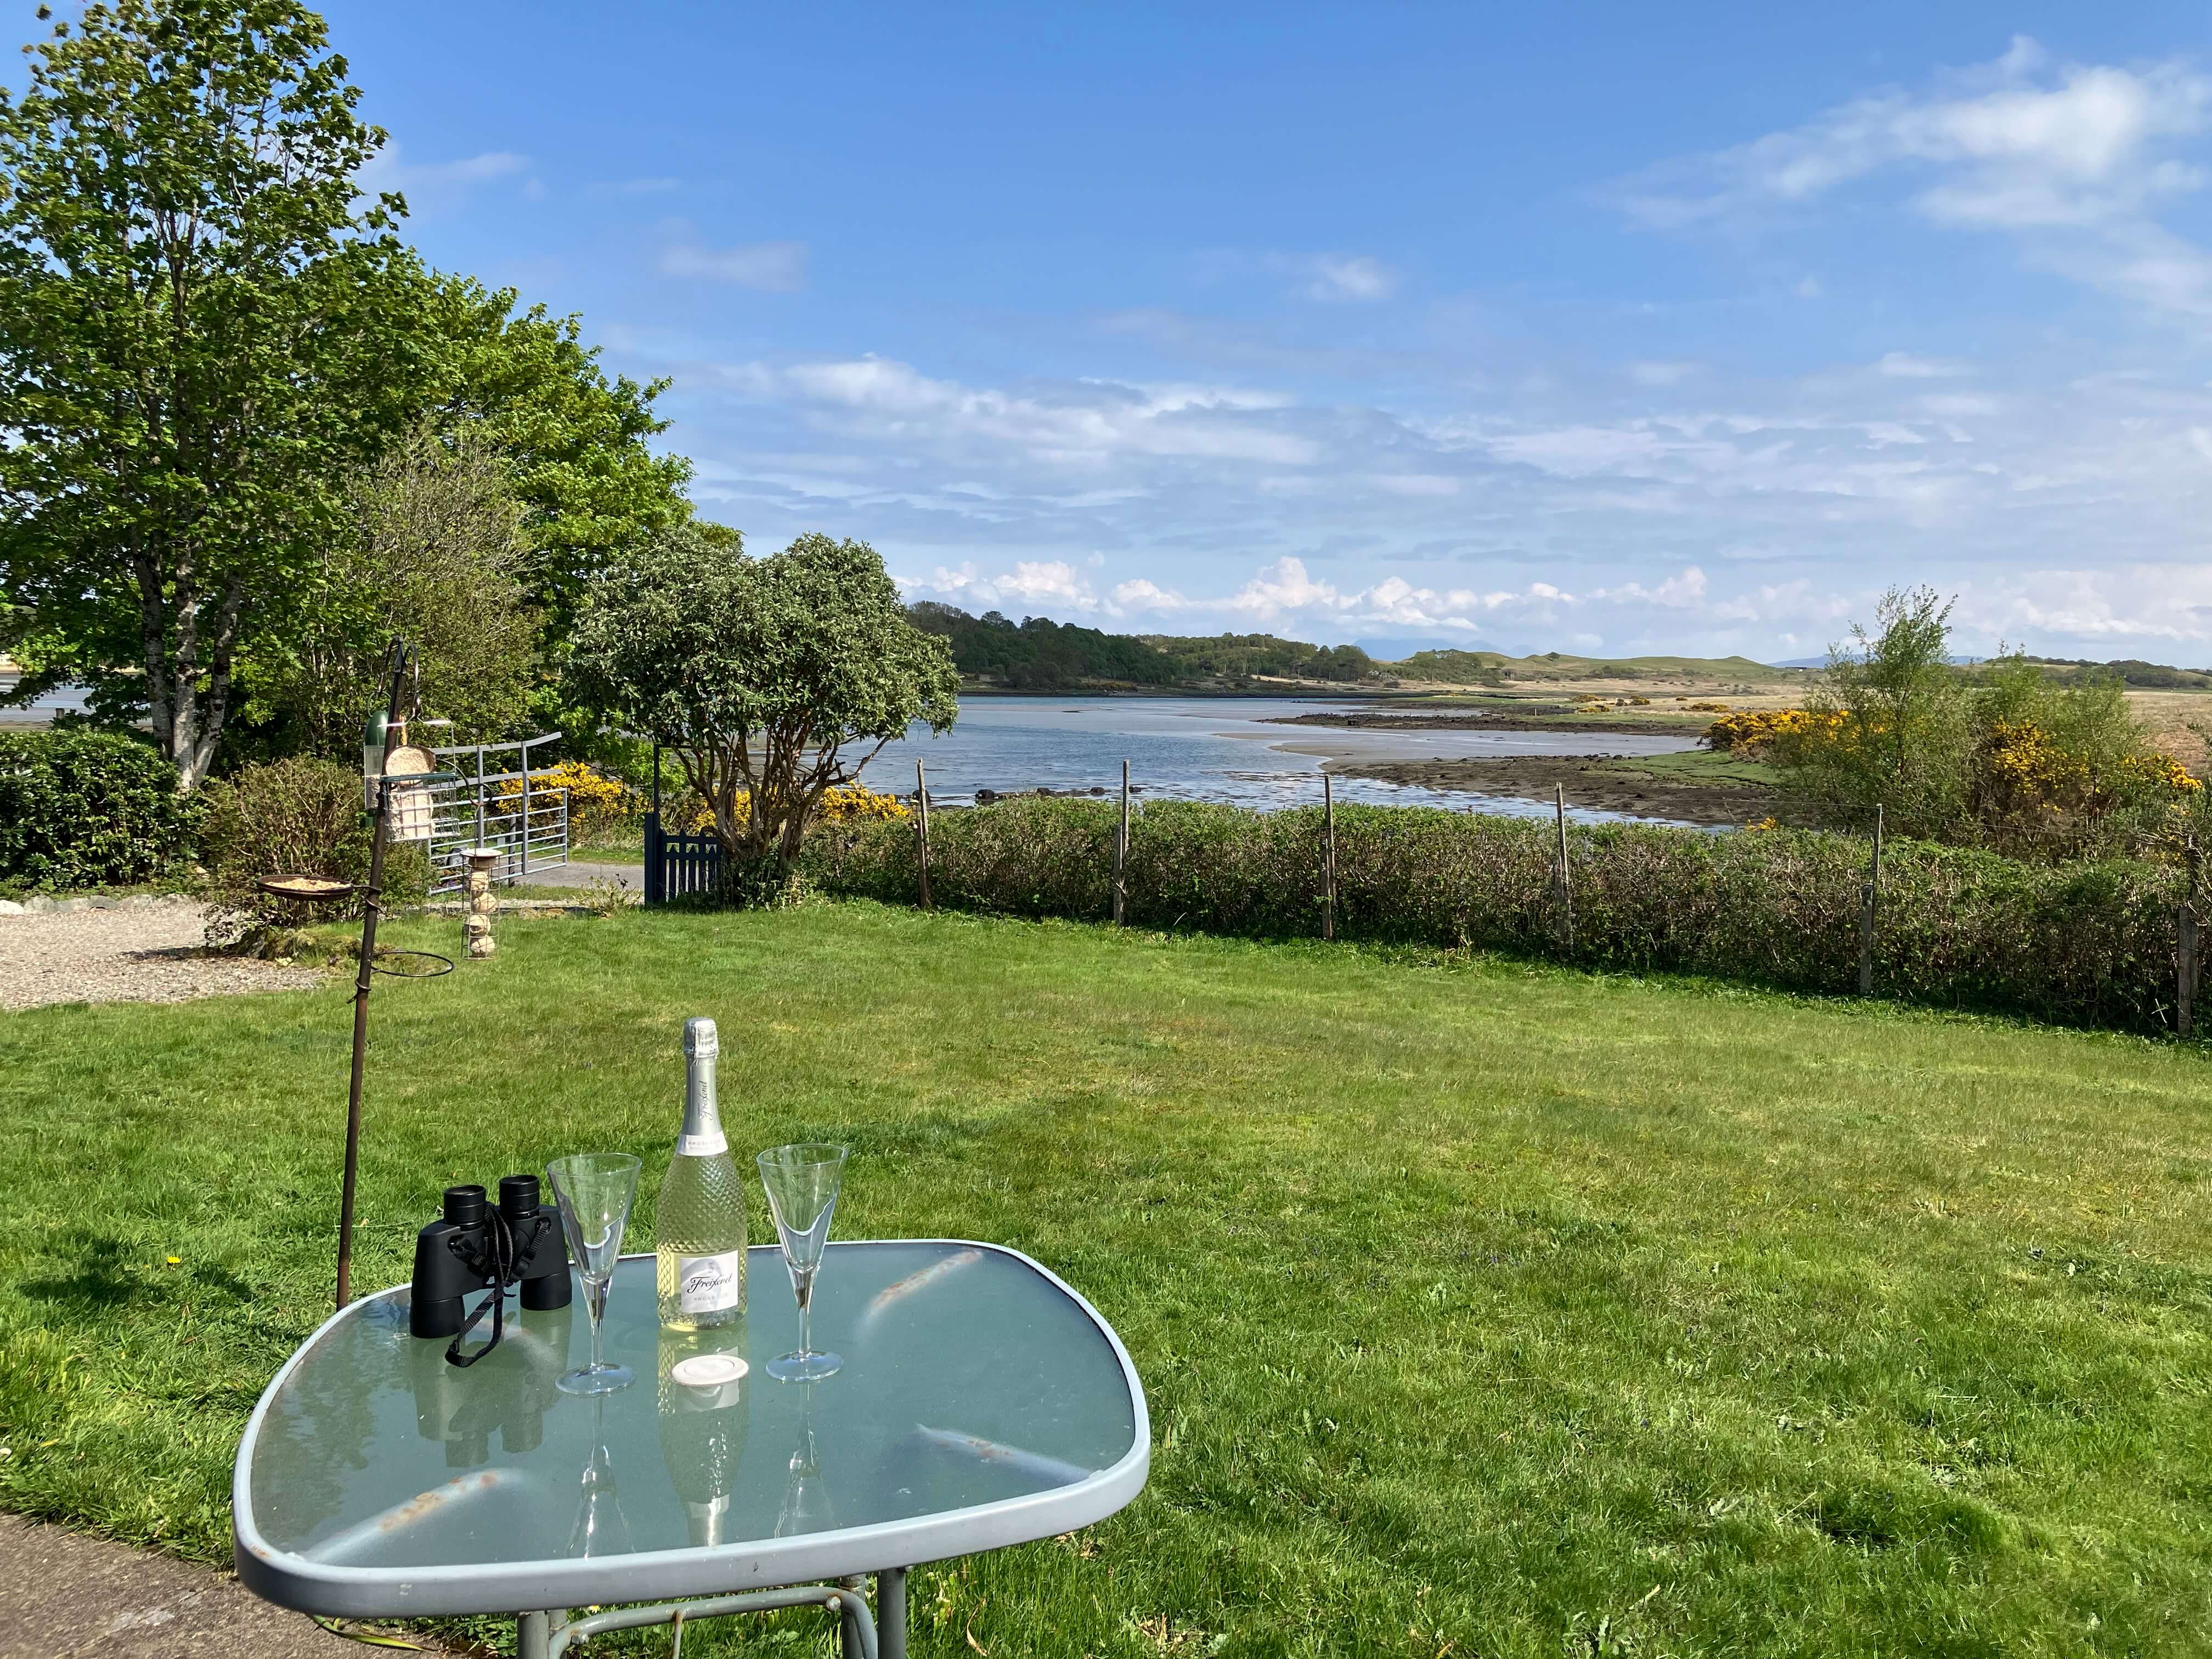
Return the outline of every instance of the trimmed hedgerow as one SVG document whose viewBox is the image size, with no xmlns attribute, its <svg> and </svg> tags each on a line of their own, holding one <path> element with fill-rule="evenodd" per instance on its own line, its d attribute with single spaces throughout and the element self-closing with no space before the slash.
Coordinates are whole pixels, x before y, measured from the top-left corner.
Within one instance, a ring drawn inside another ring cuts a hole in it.
<svg viewBox="0 0 2212 1659">
<path fill-rule="evenodd" d="M 1868 849 L 1863 839 L 1784 830 L 1722 835 L 1643 825 L 1570 826 L 1572 942 L 1557 889 L 1555 830 L 1547 823 L 1415 808 L 1345 807 L 1337 811 L 1338 933 L 1346 939 L 1504 951 L 1614 969 L 1687 971 L 1818 993 L 1851 993 L 1857 984 L 1859 903 Z M 1887 845 L 1875 947 L 1876 991 L 1898 1000 L 2149 1032 L 2170 1028 L 2175 982 L 2175 918 L 2185 889 L 2181 872 L 2136 861 L 2033 866 L 1983 852 L 1906 842 Z M 1136 926 L 1268 937 L 1315 936 L 1322 924 L 1321 815 L 1155 800 L 1133 814 L 1127 865 L 1128 920 Z M 932 817 L 931 888 L 938 905 L 1024 915 L 1102 918 L 1110 914 L 1115 806 L 1103 802 L 1027 798 Z M 808 873 L 820 889 L 910 903 L 916 894 L 916 837 L 910 823 L 849 826 L 809 843 Z"/>
<path fill-rule="evenodd" d="M 147 881 L 168 874 L 188 854 L 198 817 L 195 802 L 177 793 L 175 770 L 146 742 L 120 734 L 63 730 L 0 734 L 0 882 L 51 890 Z"/>
</svg>

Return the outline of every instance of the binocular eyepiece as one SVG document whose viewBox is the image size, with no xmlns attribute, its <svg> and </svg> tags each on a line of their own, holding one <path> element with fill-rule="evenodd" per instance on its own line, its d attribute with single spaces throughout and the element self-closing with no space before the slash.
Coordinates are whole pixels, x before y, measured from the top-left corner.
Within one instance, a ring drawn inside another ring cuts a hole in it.
<svg viewBox="0 0 2212 1659">
<path fill-rule="evenodd" d="M 534 1175 L 515 1174 L 500 1179 L 497 1207 L 490 1207 L 484 1187 L 470 1183 L 445 1188 L 441 1215 L 417 1233 L 409 1328 L 415 1337 L 454 1337 L 465 1323 L 464 1298 L 472 1292 L 519 1285 L 521 1308 L 537 1312 L 567 1307 L 573 1297 L 568 1262 L 558 1214 L 541 1203 L 539 1180 Z"/>
</svg>

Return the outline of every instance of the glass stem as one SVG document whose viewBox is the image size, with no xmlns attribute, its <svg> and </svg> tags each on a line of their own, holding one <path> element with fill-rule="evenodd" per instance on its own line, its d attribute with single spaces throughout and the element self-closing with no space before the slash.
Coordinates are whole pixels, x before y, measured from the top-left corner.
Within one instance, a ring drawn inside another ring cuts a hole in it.
<svg viewBox="0 0 2212 1659">
<path fill-rule="evenodd" d="M 586 1282 L 586 1305 L 590 1325 L 592 1348 L 590 1371 L 596 1372 L 604 1370 L 602 1322 L 608 1284 Z"/>
<path fill-rule="evenodd" d="M 796 1295 L 801 1318 L 801 1334 L 799 1349 L 800 1354 L 810 1355 L 813 1352 L 811 1339 L 811 1273 L 802 1279 L 795 1288 Z"/>
</svg>

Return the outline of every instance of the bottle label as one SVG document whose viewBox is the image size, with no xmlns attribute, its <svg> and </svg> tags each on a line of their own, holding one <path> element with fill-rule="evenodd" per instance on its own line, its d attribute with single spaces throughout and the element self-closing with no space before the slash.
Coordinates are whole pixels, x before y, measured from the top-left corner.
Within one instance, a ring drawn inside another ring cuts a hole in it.
<svg viewBox="0 0 2212 1659">
<path fill-rule="evenodd" d="M 680 1312 L 690 1315 L 715 1312 L 738 1306 L 742 1294 L 744 1252 L 738 1250 L 712 1255 L 678 1257 L 678 1298 Z"/>
<path fill-rule="evenodd" d="M 714 1133 L 701 1134 L 680 1133 L 676 1143 L 676 1155 L 681 1157 L 704 1157 L 726 1153 L 729 1146 L 725 1134 L 718 1127 Z"/>
</svg>

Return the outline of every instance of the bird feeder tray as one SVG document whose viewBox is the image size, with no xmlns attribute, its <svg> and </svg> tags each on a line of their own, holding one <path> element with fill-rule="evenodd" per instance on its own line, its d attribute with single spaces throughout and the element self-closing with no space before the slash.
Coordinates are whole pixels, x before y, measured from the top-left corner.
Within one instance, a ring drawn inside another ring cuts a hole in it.
<svg viewBox="0 0 2212 1659">
<path fill-rule="evenodd" d="M 258 890 L 277 897 L 307 902 L 329 902 L 349 896 L 358 890 L 356 884 L 329 878 L 303 873 L 285 873 L 261 877 L 253 883 Z"/>
</svg>

